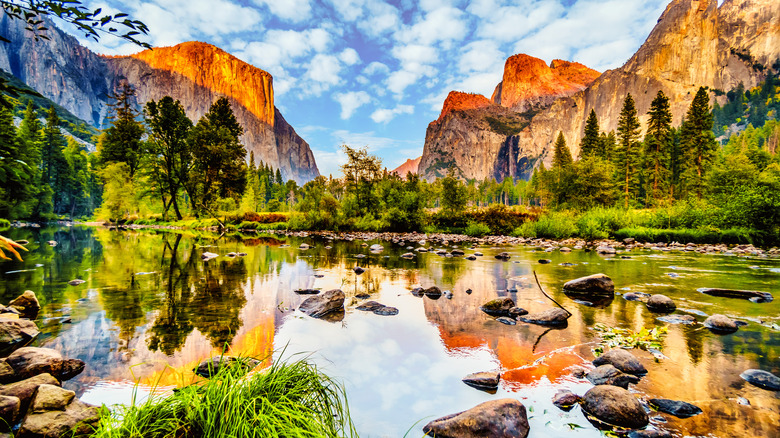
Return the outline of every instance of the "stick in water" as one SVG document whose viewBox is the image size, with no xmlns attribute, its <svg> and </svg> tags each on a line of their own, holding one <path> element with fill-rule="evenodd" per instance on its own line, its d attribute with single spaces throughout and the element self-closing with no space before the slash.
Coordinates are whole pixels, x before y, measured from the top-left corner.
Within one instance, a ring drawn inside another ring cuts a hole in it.
<svg viewBox="0 0 780 438">
<path fill-rule="evenodd" d="M 538 279 L 537 275 L 535 271 L 533 271 L 534 277 L 539 288 L 544 295 L 559 307 L 565 311 L 566 311 L 570 318 L 573 314 L 570 312 L 545 292 Z"/>
</svg>

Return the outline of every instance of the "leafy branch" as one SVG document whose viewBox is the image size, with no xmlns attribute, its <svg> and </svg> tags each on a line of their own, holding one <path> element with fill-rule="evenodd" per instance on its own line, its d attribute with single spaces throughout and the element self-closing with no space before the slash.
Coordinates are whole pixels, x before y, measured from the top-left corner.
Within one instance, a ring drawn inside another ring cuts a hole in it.
<svg viewBox="0 0 780 438">
<path fill-rule="evenodd" d="M 12 260 L 6 255 L 6 251 L 15 256 L 16 260 L 23 261 L 17 249 L 26 251 L 28 250 L 21 245 L 12 240 L 2 236 L 0 236 L 0 259 L 7 260 Z"/>
<path fill-rule="evenodd" d="M 666 327 L 656 327 L 649 330 L 644 327 L 636 333 L 630 329 L 625 329 L 610 327 L 601 323 L 594 324 L 594 330 L 601 333 L 601 339 L 598 346 L 594 350 L 594 354 L 598 357 L 604 352 L 604 348 L 627 348 L 654 349 L 660 350 L 662 347 L 662 341 L 668 330 Z"/>
</svg>

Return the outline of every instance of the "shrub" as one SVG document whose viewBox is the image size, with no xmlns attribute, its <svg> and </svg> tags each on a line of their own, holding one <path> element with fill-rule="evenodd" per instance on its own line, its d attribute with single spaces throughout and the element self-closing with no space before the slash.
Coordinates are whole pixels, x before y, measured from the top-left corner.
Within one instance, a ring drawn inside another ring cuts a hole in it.
<svg viewBox="0 0 780 438">
<path fill-rule="evenodd" d="M 502 204 L 495 204 L 483 209 L 478 209 L 467 213 L 464 218 L 472 222 L 477 222 L 487 225 L 490 229 L 490 233 L 497 235 L 508 235 L 515 229 L 535 216 L 524 209 L 516 208 L 510 208 Z"/>
<path fill-rule="evenodd" d="M 577 233 L 577 227 L 573 215 L 567 212 L 551 212 L 539 218 L 535 225 L 536 237 L 558 239 L 563 239 L 571 237 Z"/>
<path fill-rule="evenodd" d="M 10 222 L 6 219 L 4 219 L 0 218 L 0 229 L 10 228 Z"/>
<path fill-rule="evenodd" d="M 243 214 L 243 220 L 247 222 L 269 223 L 284 222 L 288 222 L 290 214 L 280 213 L 267 213 L 247 212 Z"/>
<path fill-rule="evenodd" d="M 475 222 L 469 222 L 467 226 L 464 231 L 464 234 L 473 237 L 482 237 L 490 233 L 491 229 L 486 225 L 481 223 Z"/>
</svg>

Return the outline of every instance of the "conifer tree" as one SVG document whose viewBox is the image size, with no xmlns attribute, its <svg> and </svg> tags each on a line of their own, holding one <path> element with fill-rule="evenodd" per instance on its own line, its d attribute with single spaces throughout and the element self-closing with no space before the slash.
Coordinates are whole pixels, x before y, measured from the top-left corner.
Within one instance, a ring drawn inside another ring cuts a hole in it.
<svg viewBox="0 0 780 438">
<path fill-rule="evenodd" d="M 141 139 L 145 131 L 143 125 L 137 119 L 140 114 L 133 106 L 133 99 L 135 95 L 135 89 L 125 82 L 120 85 L 118 92 L 109 97 L 115 101 L 110 106 L 112 110 L 112 125 L 104 131 L 105 136 L 102 142 L 100 153 L 102 163 L 122 162 L 127 163 L 131 178 L 133 177 L 140 164 L 142 144 Z"/>
<path fill-rule="evenodd" d="M 700 200 L 704 192 L 705 178 L 707 171 L 711 166 L 715 156 L 717 146 L 712 129 L 713 122 L 712 115 L 709 105 L 709 96 L 704 87 L 700 87 L 689 108 L 681 132 L 681 147 L 684 159 L 684 171 L 683 175 L 687 189 L 695 194 Z"/>
<path fill-rule="evenodd" d="M 580 146 L 579 158 L 582 159 L 597 154 L 599 147 L 599 126 L 597 117 L 595 112 L 592 108 L 588 117 L 584 130 L 584 135 L 581 141 Z"/>
<path fill-rule="evenodd" d="M 562 132 L 560 132 L 556 140 L 555 145 L 553 159 L 553 168 L 561 169 L 570 166 L 573 162 L 572 156 Z"/>
<path fill-rule="evenodd" d="M 649 117 L 648 126 L 644 141 L 644 148 L 645 170 L 647 174 L 647 185 L 646 192 L 649 198 L 656 202 L 665 197 L 670 176 L 669 167 L 671 155 L 672 141 L 671 123 L 672 119 L 668 97 L 662 91 L 658 91 L 656 98 L 652 102 L 648 113 Z"/>
<path fill-rule="evenodd" d="M 41 211 L 51 211 L 50 205 L 51 201 L 51 190 L 47 185 L 43 183 L 41 175 L 41 154 L 43 127 L 39 119 L 32 100 L 28 100 L 24 115 L 18 131 L 20 146 L 24 151 L 20 154 L 24 156 L 23 160 L 31 167 L 32 172 L 31 187 L 33 196 L 31 209 L 29 213 L 31 217 L 36 218 L 41 217 Z"/>
<path fill-rule="evenodd" d="M 42 153 L 41 169 L 42 173 L 42 182 L 46 184 L 50 187 L 52 198 L 52 211 L 47 206 L 41 213 L 59 212 L 63 212 L 66 204 L 65 197 L 65 189 L 68 170 L 68 164 L 64 156 L 63 152 L 67 144 L 66 140 L 60 129 L 60 120 L 53 106 L 48 109 L 46 123 L 43 132 L 42 145 L 41 149 Z"/>
<path fill-rule="evenodd" d="M 0 217 L 14 218 L 26 216 L 29 212 L 30 202 L 34 195 L 34 189 L 32 185 L 33 167 L 24 161 L 24 157 L 21 150 L 16 128 L 13 121 L 13 114 L 7 105 L 0 105 Z M 6 102 L 4 97 L 0 96 L 1 102 Z"/>
<path fill-rule="evenodd" d="M 639 164 L 641 143 L 639 141 L 641 131 L 634 100 L 629 93 L 626 98 L 618 120 L 617 139 L 618 139 L 617 148 L 615 152 L 615 160 L 618 186 L 623 194 L 625 201 L 625 207 L 628 208 L 630 199 L 635 198 L 638 193 L 639 179 L 639 172 L 636 170 Z"/>
<path fill-rule="evenodd" d="M 599 135 L 599 139 L 597 153 L 598 157 L 611 162 L 614 158 L 614 153 L 617 146 L 617 138 L 614 131 L 610 131 L 608 134 L 603 132 Z"/>
</svg>

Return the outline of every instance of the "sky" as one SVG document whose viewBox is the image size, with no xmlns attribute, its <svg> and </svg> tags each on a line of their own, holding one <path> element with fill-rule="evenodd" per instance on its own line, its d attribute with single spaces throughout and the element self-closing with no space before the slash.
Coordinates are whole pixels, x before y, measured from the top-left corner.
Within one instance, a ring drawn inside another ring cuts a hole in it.
<svg viewBox="0 0 780 438">
<path fill-rule="evenodd" d="M 560 59 L 580 62 L 599 71 L 620 67 L 641 46 L 666 6 L 669 0 L 397 0 L 147 0 L 135 2 L 83 0 L 89 8 L 102 7 L 104 12 L 125 12 L 147 24 L 151 32 L 146 41 L 155 46 L 168 46 L 194 40 L 210 43 L 255 66 L 271 73 L 274 78 L 275 102 L 285 118 L 311 146 L 321 174 L 340 176 L 339 166 L 346 161 L 340 146 L 366 147 L 390 169 L 422 154 L 427 124 L 437 118 L 446 95 L 453 90 L 483 94 L 489 98 L 501 78 L 506 57 L 522 52 L 549 61 Z M 99 53 L 124 55 L 139 51 L 138 47 L 116 38 L 104 37 L 98 42 L 88 41 L 74 31 L 84 45 Z"/>
</svg>

